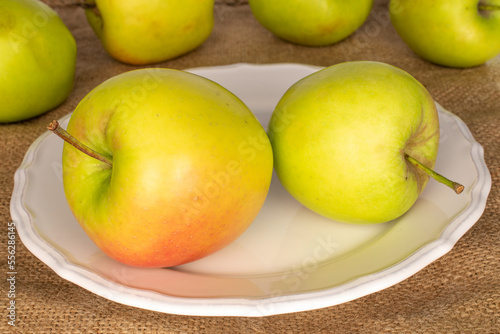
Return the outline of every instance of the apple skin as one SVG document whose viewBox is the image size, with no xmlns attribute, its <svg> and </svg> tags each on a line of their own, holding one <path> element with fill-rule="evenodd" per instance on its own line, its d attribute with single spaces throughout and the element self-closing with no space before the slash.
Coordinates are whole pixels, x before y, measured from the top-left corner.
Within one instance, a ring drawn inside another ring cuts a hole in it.
<svg viewBox="0 0 500 334">
<path fill-rule="evenodd" d="M 0 6 L 0 122 L 4 123 L 20 121 L 40 115 L 59 105 L 69 96 L 73 87 L 76 62 L 76 43 L 72 35 L 55 11 L 42 2 L 33 0 L 1 0 Z"/>
<path fill-rule="evenodd" d="M 406 72 L 388 64 L 364 61 L 337 64 L 314 73 L 300 80 L 290 87 L 278 103 L 270 120 L 269 134 L 273 148 L 276 173 L 284 187 L 302 204 L 317 213 L 334 220 L 347 223 L 369 224 L 386 222 L 397 218 L 410 209 L 426 185 L 428 176 L 405 161 L 405 152 L 431 169 L 434 165 L 439 145 L 439 121 L 435 104 L 426 89 L 415 79 Z"/>
<path fill-rule="evenodd" d="M 79 151 L 65 142 L 63 150 L 63 178 L 65 194 L 70 208 L 83 229 L 102 251 L 121 263 L 139 267 L 168 267 L 190 262 L 208 255 L 226 246 L 246 230 L 261 209 L 269 189 L 273 167 L 272 149 L 267 134 L 253 114 L 236 96 L 212 81 L 190 73 L 166 69 L 142 69 L 124 73 L 107 80 L 89 93 L 78 105 L 70 119 L 67 131 L 84 144 L 113 160 L 112 167 Z"/>
<path fill-rule="evenodd" d="M 96 5 L 85 10 L 87 19 L 106 51 L 114 58 L 124 63 L 135 65 L 145 65 L 165 61 L 182 55 L 200 46 L 209 36 L 213 28 L 214 20 L 213 14 L 214 0 L 154 0 L 150 1 L 128 0 L 121 1 L 103 0 L 86 0 L 87 4 L 91 6 Z"/>
<path fill-rule="evenodd" d="M 373 5 L 373 0 L 344 1 L 334 0 L 248 0 L 253 14 L 260 24 L 277 36 L 287 41 L 306 46 L 323 46 L 333 44 L 349 36 L 365 22 Z"/>
<path fill-rule="evenodd" d="M 500 54 L 500 0 L 424 0 L 420 1 L 402 0 L 392 0 L 390 4 L 390 14 L 392 24 L 405 43 L 419 56 L 433 63 L 447 67 L 466 68 L 480 65 Z M 485 7 L 481 12 L 478 7 L 480 3 Z M 485 10 L 488 5 L 489 10 Z"/>
</svg>

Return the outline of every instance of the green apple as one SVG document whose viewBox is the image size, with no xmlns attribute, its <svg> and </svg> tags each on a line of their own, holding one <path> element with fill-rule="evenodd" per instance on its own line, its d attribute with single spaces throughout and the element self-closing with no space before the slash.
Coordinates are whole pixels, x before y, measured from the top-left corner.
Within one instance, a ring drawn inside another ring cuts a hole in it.
<svg viewBox="0 0 500 334">
<path fill-rule="evenodd" d="M 177 57 L 195 49 L 203 43 L 210 35 L 213 27 L 214 19 L 213 14 L 214 0 L 154 0 L 150 1 L 130 0 L 117 1 L 105 0 L 86 0 L 85 10 L 87 19 L 107 52 L 114 58 L 122 62 L 135 65 L 141 65 L 155 63 L 168 60 Z"/>
<path fill-rule="evenodd" d="M 500 54 L 500 0 L 424 0 L 420 1 L 404 0 L 391 0 L 390 5 L 390 13 L 392 24 L 401 37 L 414 52 L 421 57 L 436 64 L 450 67 L 465 68 L 480 65 Z"/>
<path fill-rule="evenodd" d="M 272 150 L 267 134 L 256 118 L 241 100 L 219 85 L 205 78 L 185 72 L 167 69 L 141 69 L 120 74 L 99 85 L 83 99 L 72 114 L 66 132 L 55 122 L 48 128 L 67 140 L 63 149 L 63 183 L 68 204 L 80 225 L 99 248 L 111 257 L 124 264 L 141 267 L 169 267 L 200 259 L 226 246 L 242 234 L 255 218 L 264 203 L 270 184 L 273 168 Z"/>
<path fill-rule="evenodd" d="M 0 123 L 14 122 L 34 117 L 46 112 L 62 103 L 71 92 L 73 87 L 76 62 L 76 44 L 72 35 L 55 11 L 45 4 L 36 0 L 1 0 L 0 5 Z"/>
<path fill-rule="evenodd" d="M 260 24 L 277 36 L 287 41 L 302 45 L 313 46 L 323 46 L 333 44 L 347 37 L 357 30 L 366 20 L 373 5 L 373 0 L 359 0 L 355 1 L 333 0 L 248 0 L 253 14 Z"/>
<path fill-rule="evenodd" d="M 384 63 L 360 61 L 337 64 L 314 73 L 300 80 L 290 87 L 276 106 L 269 124 L 269 135 L 273 149 L 276 173 L 284 187 L 303 205 L 324 216 L 341 222 L 366 224 L 387 222 L 400 216 L 410 209 L 427 184 L 429 177 L 421 168 L 428 170 L 434 167 L 439 145 L 439 122 L 436 107 L 428 91 L 412 76 L 400 69 Z"/>
</svg>

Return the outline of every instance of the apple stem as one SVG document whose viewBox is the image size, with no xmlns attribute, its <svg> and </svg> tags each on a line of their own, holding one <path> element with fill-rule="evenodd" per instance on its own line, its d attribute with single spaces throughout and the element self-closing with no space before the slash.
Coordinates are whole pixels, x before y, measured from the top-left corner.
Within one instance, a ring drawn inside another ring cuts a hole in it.
<svg viewBox="0 0 500 334">
<path fill-rule="evenodd" d="M 478 9 L 481 11 L 490 11 L 499 10 L 500 8 L 500 6 L 496 5 L 482 4 L 481 1 L 478 5 Z"/>
<path fill-rule="evenodd" d="M 61 127 L 57 120 L 55 120 L 46 128 L 61 138 L 66 142 L 70 144 L 79 150 L 87 155 L 107 164 L 112 167 L 112 160 L 105 156 L 95 151 L 82 143 L 75 138 L 65 130 Z"/>
<path fill-rule="evenodd" d="M 405 153 L 404 154 L 404 155 L 407 161 L 408 161 L 416 167 L 422 170 L 428 175 L 435 179 L 437 181 L 444 184 L 452 189 L 458 194 L 459 194 L 464 190 L 464 186 L 460 184 L 450 180 L 447 178 L 437 173 L 431 169 L 427 167 L 412 157 Z"/>
<path fill-rule="evenodd" d="M 76 1 L 76 6 L 83 7 L 81 8 L 88 9 L 92 9 L 98 6 L 95 3 L 95 1 L 81 0 L 80 1 Z"/>
<path fill-rule="evenodd" d="M 84 10 L 88 10 L 92 11 L 95 15 L 100 17 L 101 15 L 96 3 L 94 2 L 96 1 L 82 0 L 84 1 L 77 2 L 76 5 L 84 9 Z"/>
</svg>

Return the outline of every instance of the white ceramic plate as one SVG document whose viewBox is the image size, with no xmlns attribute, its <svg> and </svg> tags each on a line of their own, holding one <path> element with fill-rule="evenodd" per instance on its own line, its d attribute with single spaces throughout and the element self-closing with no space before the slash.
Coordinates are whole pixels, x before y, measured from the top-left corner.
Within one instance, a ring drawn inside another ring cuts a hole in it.
<svg viewBox="0 0 500 334">
<path fill-rule="evenodd" d="M 11 211 L 20 237 L 28 249 L 62 277 L 102 297 L 131 306 L 172 314 L 215 316 L 263 316 L 309 310 L 340 304 L 386 288 L 409 277 L 449 251 L 458 240 L 479 218 L 483 212 L 491 185 L 491 177 L 483 159 L 483 150 L 460 119 L 439 107 L 441 126 L 441 143 L 436 170 L 465 185 L 465 190 L 459 197 L 446 187 L 432 181 L 411 210 L 397 221 L 371 226 L 347 225 L 324 219 L 308 210 L 293 199 L 274 176 L 266 203 L 254 223 L 238 240 L 219 252 L 196 262 L 170 269 L 142 269 L 125 266 L 105 256 L 89 239 L 72 216 L 64 197 L 61 175 L 62 140 L 48 132 L 39 137 L 31 146 L 15 176 L 15 186 L 11 203 Z M 295 64 L 256 65 L 238 64 L 229 66 L 194 69 L 190 71 L 214 80 L 232 91 L 251 108 L 265 127 L 276 103 L 290 85 L 320 68 Z M 62 125 L 67 126 L 68 116 L 61 118 Z"/>
</svg>

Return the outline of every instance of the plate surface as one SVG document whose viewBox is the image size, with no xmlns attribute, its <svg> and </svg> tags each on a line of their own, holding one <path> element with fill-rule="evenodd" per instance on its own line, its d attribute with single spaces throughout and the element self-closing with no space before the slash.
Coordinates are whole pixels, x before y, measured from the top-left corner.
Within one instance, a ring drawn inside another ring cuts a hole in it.
<svg viewBox="0 0 500 334">
<path fill-rule="evenodd" d="M 448 252 L 464 233 L 471 228 L 483 213 L 491 186 L 491 178 L 483 157 L 483 149 L 473 138 L 467 127 L 461 120 L 438 105 L 441 128 L 440 148 L 435 170 L 465 185 L 465 190 L 459 197 L 447 188 L 431 180 L 421 196 L 409 212 L 397 220 L 384 224 L 364 226 L 343 224 L 325 219 L 303 207 L 288 194 L 274 175 L 268 197 L 257 219 L 241 237 L 224 249 L 199 261 L 170 269 L 142 269 L 125 266 L 107 257 L 91 241 L 76 222 L 66 202 L 62 185 L 61 162 L 62 140 L 46 132 L 32 144 L 15 176 L 15 185 L 11 203 L 11 213 L 22 241 L 29 250 L 62 277 L 102 297 L 131 306 L 173 314 L 212 316 L 263 316 L 309 310 L 340 304 L 386 288 L 407 278 Z M 227 66 L 187 70 L 218 82 L 243 100 L 265 127 L 275 106 L 288 87 L 301 78 L 320 68 L 295 64 L 278 64 L 264 65 L 236 64 Z M 59 121 L 65 127 L 69 119 L 68 114 Z"/>
</svg>

